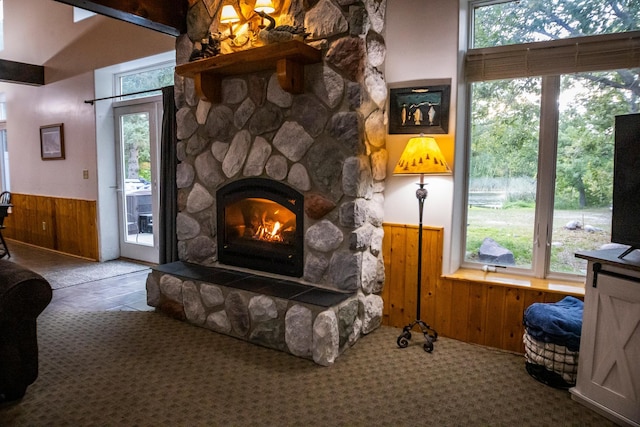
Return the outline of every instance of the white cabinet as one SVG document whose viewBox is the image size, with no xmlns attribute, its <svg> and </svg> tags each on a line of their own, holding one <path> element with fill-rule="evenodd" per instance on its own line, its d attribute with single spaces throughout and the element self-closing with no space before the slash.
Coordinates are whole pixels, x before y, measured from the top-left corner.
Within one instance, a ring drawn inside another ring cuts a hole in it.
<svg viewBox="0 0 640 427">
<path fill-rule="evenodd" d="M 640 426 L 640 256 L 637 250 L 622 259 L 617 258 L 623 250 L 604 250 L 600 251 L 577 253 L 577 257 L 587 259 L 589 263 L 585 292 L 582 333 L 576 386 L 570 390 L 573 399 L 601 413 L 620 425 Z"/>
</svg>

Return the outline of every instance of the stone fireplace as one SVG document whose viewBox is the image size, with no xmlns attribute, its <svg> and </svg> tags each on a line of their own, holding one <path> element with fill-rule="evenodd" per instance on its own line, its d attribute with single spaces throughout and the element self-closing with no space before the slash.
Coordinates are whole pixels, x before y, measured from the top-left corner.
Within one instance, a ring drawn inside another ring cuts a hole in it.
<svg viewBox="0 0 640 427">
<path fill-rule="evenodd" d="M 157 267 L 150 275 L 147 284 L 149 305 L 194 324 L 312 360 L 322 365 L 332 364 L 338 355 L 381 324 L 383 306 L 380 294 L 384 281 L 384 265 L 382 257 L 384 183 L 387 159 L 385 145 L 387 88 L 383 77 L 385 0 L 275 0 L 277 24 L 303 25 L 309 35 L 305 42 L 321 52 L 321 62 L 304 66 L 304 80 L 300 92 L 284 90 L 277 69 L 220 76 L 220 99 L 213 102 L 200 96 L 198 78 L 176 76 L 178 159 L 177 175 L 178 201 L 177 232 L 180 262 Z M 217 20 L 221 0 L 191 1 L 188 33 L 177 40 L 177 64 L 184 64 L 208 32 L 227 31 Z M 223 55 L 259 47 L 227 40 L 222 43 Z M 244 9 L 251 0 L 238 5 L 244 16 L 252 15 Z"/>
</svg>

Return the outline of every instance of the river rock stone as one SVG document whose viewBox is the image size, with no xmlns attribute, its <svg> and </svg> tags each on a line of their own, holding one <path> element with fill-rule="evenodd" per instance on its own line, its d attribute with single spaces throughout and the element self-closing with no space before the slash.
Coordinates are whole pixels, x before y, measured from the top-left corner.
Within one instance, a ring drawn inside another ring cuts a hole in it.
<svg viewBox="0 0 640 427">
<path fill-rule="evenodd" d="M 302 357 L 307 357 L 311 356 L 313 337 L 313 325 L 312 312 L 307 308 L 297 304 L 290 307 L 285 316 L 285 341 L 290 353 Z"/>
<path fill-rule="evenodd" d="M 302 94 L 294 98 L 291 110 L 292 113 L 291 118 L 299 123 L 312 137 L 316 137 L 323 131 L 328 120 L 329 114 L 328 110 L 324 106 L 315 96 L 307 94 Z"/>
<path fill-rule="evenodd" d="M 373 294 L 362 297 L 362 308 L 364 314 L 362 318 L 363 323 L 362 326 L 362 334 L 368 334 L 372 332 L 380 326 L 382 322 L 383 308 L 383 300 L 379 295 Z"/>
<path fill-rule="evenodd" d="M 187 199 L 187 212 L 193 213 L 199 212 L 212 206 L 214 199 L 208 191 L 200 183 L 195 183 Z"/>
<path fill-rule="evenodd" d="M 182 162 L 177 165 L 176 170 L 176 184 L 177 188 L 186 188 L 192 185 L 193 181 L 195 177 L 195 171 L 192 165 L 186 162 Z"/>
<path fill-rule="evenodd" d="M 246 130 L 242 130 L 235 135 L 228 151 L 222 164 L 222 170 L 226 176 L 230 178 L 233 177 L 239 173 L 247 157 L 251 141 L 251 134 Z"/>
<path fill-rule="evenodd" d="M 264 322 L 278 318 L 278 310 L 275 301 L 270 297 L 263 295 L 251 297 L 248 308 L 252 322 Z"/>
<path fill-rule="evenodd" d="M 159 287 L 163 295 L 164 295 L 174 301 L 182 304 L 183 297 L 182 296 L 182 285 L 183 281 L 176 277 L 170 275 L 164 274 L 160 279 L 159 283 Z"/>
<path fill-rule="evenodd" d="M 297 162 L 302 158 L 314 141 L 312 137 L 306 132 L 302 126 L 295 122 L 291 121 L 286 121 L 278 131 L 273 140 L 273 145 L 286 157 L 293 162 Z"/>
<path fill-rule="evenodd" d="M 176 114 L 177 132 L 177 139 L 183 140 L 188 138 L 195 133 L 198 127 L 198 124 L 194 115 L 191 109 L 187 107 L 185 107 L 178 110 Z"/>
<path fill-rule="evenodd" d="M 205 265 L 212 265 L 217 255 L 217 247 L 216 242 L 207 236 L 198 236 L 193 239 L 184 242 L 186 247 L 185 248 L 184 261 Z"/>
<path fill-rule="evenodd" d="M 225 302 L 225 309 L 233 332 L 240 336 L 244 336 L 248 333 L 250 326 L 250 317 L 245 297 L 238 291 L 233 291 L 229 293 Z"/>
<path fill-rule="evenodd" d="M 371 157 L 372 173 L 372 178 L 377 181 L 385 181 L 387 172 L 386 168 L 388 161 L 388 153 L 386 149 L 382 149 L 372 153 Z"/>
<path fill-rule="evenodd" d="M 204 130 L 207 136 L 212 139 L 226 140 L 231 137 L 235 130 L 233 123 L 233 113 L 231 109 L 225 105 L 221 104 L 215 104 L 210 110 L 206 122 L 204 126 Z"/>
<path fill-rule="evenodd" d="M 344 238 L 342 231 L 330 221 L 326 220 L 322 220 L 308 228 L 305 234 L 305 240 L 310 248 L 325 253 L 333 251 L 339 247 L 342 243 Z"/>
<path fill-rule="evenodd" d="M 283 120 L 283 114 L 282 110 L 272 103 L 267 102 L 255 111 L 248 123 L 248 128 L 252 135 L 262 135 L 279 129 Z"/>
<path fill-rule="evenodd" d="M 306 215 L 310 218 L 316 220 L 322 218 L 334 209 L 336 205 L 333 201 L 325 197 L 324 195 L 316 193 L 312 193 L 305 195 L 305 201 L 304 206 Z"/>
<path fill-rule="evenodd" d="M 329 67 L 318 65 L 305 68 L 305 85 L 311 88 L 311 91 L 325 104 L 332 109 L 338 106 L 344 95 L 344 79 L 335 71 Z"/>
<path fill-rule="evenodd" d="M 223 310 L 211 313 L 207 318 L 206 323 L 207 328 L 220 333 L 227 334 L 231 333 L 231 324 L 228 317 L 226 312 Z"/>
<path fill-rule="evenodd" d="M 373 197 L 371 168 L 369 162 L 369 158 L 363 155 L 356 157 L 351 157 L 346 159 L 343 165 L 342 179 L 344 195 L 345 194 L 352 197 L 360 197 L 369 198 Z"/>
<path fill-rule="evenodd" d="M 332 284 L 339 289 L 346 291 L 355 291 L 359 288 L 360 278 L 360 273 L 362 262 L 362 253 L 355 253 L 348 251 L 337 251 L 333 253 L 330 261 L 329 270 L 329 278 Z"/>
<path fill-rule="evenodd" d="M 348 23 L 346 19 L 339 8 L 329 0 L 321 0 L 305 15 L 304 26 L 306 31 L 310 33 L 309 40 L 325 39 L 334 35 L 346 32 L 348 29 Z"/>
<path fill-rule="evenodd" d="M 327 310 L 318 314 L 314 322 L 313 329 L 313 361 L 322 366 L 327 366 L 332 365 L 339 354 L 339 344 L 340 340 L 338 328 L 338 322 L 335 313 L 331 310 Z"/>
<path fill-rule="evenodd" d="M 358 37 L 344 37 L 332 43 L 326 55 L 327 61 L 333 65 L 345 75 L 349 79 L 353 81 L 360 81 L 364 72 L 364 60 L 365 48 L 364 41 Z"/>
<path fill-rule="evenodd" d="M 383 111 L 378 109 L 370 114 L 365 121 L 365 130 L 367 141 L 373 146 L 377 148 L 384 147 L 386 140 L 386 121 Z"/>
<path fill-rule="evenodd" d="M 311 252 L 306 256 L 304 270 L 304 279 L 312 283 L 320 283 L 329 265 L 329 260 L 327 256 L 322 254 L 318 254 Z"/>
<path fill-rule="evenodd" d="M 273 73 L 271 77 L 268 84 L 267 89 L 267 100 L 272 103 L 282 108 L 288 108 L 292 106 L 293 100 L 293 95 L 288 92 L 283 90 L 278 80 L 277 74 Z"/>
<path fill-rule="evenodd" d="M 281 181 L 287 177 L 288 173 L 288 165 L 287 161 L 285 157 L 280 155 L 274 155 L 270 157 L 265 166 L 265 170 L 268 176 L 273 179 Z"/>
<path fill-rule="evenodd" d="M 215 188 L 226 179 L 223 173 L 219 162 L 214 157 L 212 153 L 208 150 L 197 157 L 194 163 L 197 176 L 202 183 L 209 188 Z"/>
<path fill-rule="evenodd" d="M 243 101 L 247 97 L 248 91 L 247 84 L 244 79 L 236 78 L 230 78 L 225 80 L 222 86 L 222 102 L 228 104 L 237 104 Z"/>
<path fill-rule="evenodd" d="M 199 234 L 201 229 L 200 224 L 196 219 L 187 214 L 183 212 L 179 212 L 176 218 L 176 232 L 178 240 L 187 240 L 191 239 L 195 237 Z"/>
<path fill-rule="evenodd" d="M 203 325 L 206 320 L 206 313 L 203 306 L 198 289 L 194 282 L 190 281 L 185 281 L 183 285 L 183 302 L 186 318 L 192 323 L 198 325 Z"/>
<path fill-rule="evenodd" d="M 246 98 L 238 108 L 234 115 L 234 124 L 236 128 L 240 129 L 244 127 L 244 126 L 253 114 L 255 112 L 256 106 L 254 102 L 251 98 Z"/>
<path fill-rule="evenodd" d="M 257 136 L 253 143 L 243 170 L 243 176 L 259 176 L 263 173 L 265 165 L 272 152 L 272 147 L 263 137 Z"/>
<path fill-rule="evenodd" d="M 303 165 L 299 163 L 292 164 L 292 166 L 287 177 L 287 182 L 293 187 L 297 189 L 302 192 L 309 191 L 311 188 L 311 182 L 307 170 Z"/>
<path fill-rule="evenodd" d="M 202 283 L 200 286 L 200 292 L 202 300 L 205 306 L 210 308 L 218 306 L 224 303 L 224 296 L 221 287 L 216 285 L 206 283 Z"/>
</svg>

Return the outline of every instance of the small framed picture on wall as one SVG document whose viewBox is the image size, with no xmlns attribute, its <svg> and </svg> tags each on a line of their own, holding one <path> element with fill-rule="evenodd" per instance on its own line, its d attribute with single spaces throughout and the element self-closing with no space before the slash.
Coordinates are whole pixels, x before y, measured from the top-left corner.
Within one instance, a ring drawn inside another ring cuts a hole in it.
<svg viewBox="0 0 640 427">
<path fill-rule="evenodd" d="M 390 89 L 389 104 L 389 134 L 448 134 L 449 117 L 450 85 L 425 85 Z"/>
<path fill-rule="evenodd" d="M 65 159 L 65 151 L 64 140 L 63 123 L 55 124 L 43 126 L 40 127 L 41 157 L 42 160 L 54 160 Z"/>
</svg>

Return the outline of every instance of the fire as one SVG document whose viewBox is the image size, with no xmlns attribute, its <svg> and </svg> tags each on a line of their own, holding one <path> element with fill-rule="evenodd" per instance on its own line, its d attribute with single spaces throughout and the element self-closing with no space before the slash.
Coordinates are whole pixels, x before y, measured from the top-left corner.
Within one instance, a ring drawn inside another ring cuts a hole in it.
<svg viewBox="0 0 640 427">
<path fill-rule="evenodd" d="M 282 234 L 282 225 L 279 221 L 275 220 L 267 219 L 267 214 L 265 211 L 262 216 L 261 222 L 258 227 L 253 237 L 254 239 L 266 241 L 271 242 L 283 242 L 284 240 Z M 277 210 L 275 213 L 277 214 Z"/>
</svg>

